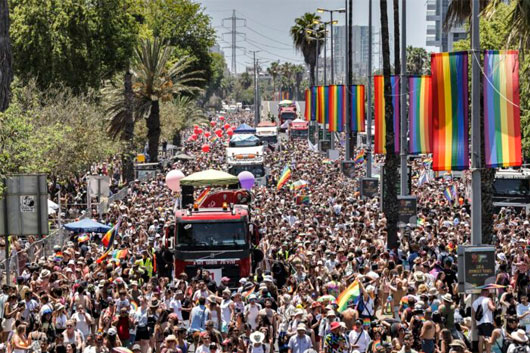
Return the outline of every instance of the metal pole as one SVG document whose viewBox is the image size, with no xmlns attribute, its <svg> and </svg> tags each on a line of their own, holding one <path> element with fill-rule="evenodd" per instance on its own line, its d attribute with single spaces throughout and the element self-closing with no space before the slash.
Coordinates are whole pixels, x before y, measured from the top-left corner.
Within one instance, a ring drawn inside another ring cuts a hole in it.
<svg viewBox="0 0 530 353">
<path fill-rule="evenodd" d="M 476 56 L 480 54 L 479 19 L 479 0 L 472 0 L 471 38 L 472 53 L 472 94 L 471 101 L 472 123 L 471 137 L 472 141 L 472 154 L 471 158 L 472 176 L 471 215 L 471 221 L 472 245 L 482 245 L 482 233 L 481 220 L 482 216 L 481 201 L 481 147 L 480 114 L 480 69 L 478 60 Z M 472 329 L 471 336 L 474 348 L 478 341 L 477 328 L 477 324 L 474 315 L 472 315 Z M 472 304 L 477 298 L 478 294 L 472 294 Z"/>
<path fill-rule="evenodd" d="M 333 86 L 334 82 L 334 47 L 333 28 L 333 11 L 330 11 L 330 31 L 331 41 L 330 45 L 331 51 L 330 63 L 331 69 L 331 83 Z"/>
<path fill-rule="evenodd" d="M 319 59 L 318 61 L 320 54 L 319 55 L 320 45 L 320 40 L 318 32 L 315 32 L 316 42 L 316 65 L 315 82 L 315 86 L 319 85 L 318 73 L 319 69 Z M 316 120 L 312 123 L 314 123 L 316 127 L 316 137 L 315 141 L 317 145 L 318 150 L 319 148 L 319 124 Z"/>
<path fill-rule="evenodd" d="M 5 262 L 6 280 L 6 284 L 10 286 L 10 268 L 9 264 L 10 260 L 9 241 L 9 229 L 8 222 L 9 222 L 8 218 L 7 199 L 7 179 L 4 179 L 5 182 L 4 187 L 5 185 L 5 190 L 3 200 L 0 200 L 4 205 L 4 222 L 5 244 Z"/>
<path fill-rule="evenodd" d="M 372 0 L 368 0 L 369 2 L 369 10 L 368 39 L 369 43 L 368 48 L 368 73 L 367 77 L 368 81 L 367 86 L 367 119 L 366 134 L 367 138 L 366 145 L 366 176 L 371 178 L 372 174 L 372 138 L 371 134 L 372 124 Z"/>
<path fill-rule="evenodd" d="M 334 82 L 334 70 L 333 66 L 334 52 L 333 54 L 334 49 L 333 44 L 334 44 L 333 37 L 333 11 L 330 11 L 330 41 L 331 39 L 330 48 L 331 53 L 330 58 L 331 79 L 331 83 L 333 86 Z M 335 150 L 335 132 L 331 130 L 330 139 L 330 146 L 331 150 Z"/>
<path fill-rule="evenodd" d="M 327 85 L 327 29 L 325 25 L 324 27 L 325 31 L 324 32 L 325 37 L 324 40 L 324 74 L 323 72 L 324 80 L 324 86 Z"/>
<path fill-rule="evenodd" d="M 348 56 L 349 48 L 349 29 L 351 24 L 349 23 L 348 16 L 351 10 L 348 6 L 348 0 L 345 0 L 345 7 L 346 11 L 345 16 L 345 56 L 345 61 L 346 65 L 345 76 L 346 76 L 344 82 L 346 86 L 346 98 L 345 107 L 346 111 L 345 134 L 346 139 L 345 144 L 345 160 L 347 161 L 351 160 L 351 146 L 350 142 L 351 138 L 351 118 L 350 114 L 351 92 L 351 84 L 349 68 L 348 62 L 349 58 Z"/>
<path fill-rule="evenodd" d="M 61 188 L 62 188 L 60 184 L 59 183 L 58 196 L 58 228 L 61 229 Z"/>
<path fill-rule="evenodd" d="M 401 68 L 400 91 L 400 151 L 401 173 L 401 196 L 409 195 L 408 186 L 408 179 L 407 156 L 408 152 L 407 139 L 407 90 L 408 86 L 406 68 L 406 62 L 407 58 L 406 53 L 406 1 L 402 0 L 401 37 Z"/>
<path fill-rule="evenodd" d="M 318 37 L 318 34 L 314 33 L 317 35 L 315 35 L 317 39 L 316 40 L 316 60 L 315 67 L 316 65 L 315 80 L 314 85 L 317 86 L 318 86 L 318 79 L 319 61 L 319 43 L 320 41 Z"/>
<path fill-rule="evenodd" d="M 259 59 L 256 59 L 256 87 L 257 107 L 257 113 L 255 117 L 255 126 L 257 126 L 260 122 L 261 107 L 261 103 L 259 87 Z"/>
</svg>

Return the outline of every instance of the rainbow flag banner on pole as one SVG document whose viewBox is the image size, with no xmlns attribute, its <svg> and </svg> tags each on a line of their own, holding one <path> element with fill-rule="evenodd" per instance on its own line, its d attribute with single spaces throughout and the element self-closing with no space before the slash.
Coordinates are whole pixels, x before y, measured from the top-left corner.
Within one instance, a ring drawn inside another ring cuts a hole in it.
<svg viewBox="0 0 530 353">
<path fill-rule="evenodd" d="M 277 185 L 277 190 L 280 190 L 286 183 L 291 177 L 292 173 L 290 168 L 289 166 L 285 166 L 279 179 Z"/>
<path fill-rule="evenodd" d="M 329 106 L 330 102 L 330 95 L 329 90 L 330 86 L 323 86 L 323 98 L 324 96 L 323 102 L 324 122 L 323 120 L 324 127 L 329 124 L 330 116 L 330 110 Z"/>
<path fill-rule="evenodd" d="M 306 121 L 310 121 L 312 112 L 311 109 L 312 105 L 311 100 L 311 91 L 310 89 L 306 89 L 305 92 L 305 111 L 304 116 Z"/>
<path fill-rule="evenodd" d="M 329 88 L 329 129 L 330 132 L 342 132 L 344 128 L 346 116 L 346 87 L 343 85 L 330 85 Z"/>
<path fill-rule="evenodd" d="M 374 112 L 375 128 L 374 149 L 374 153 L 379 154 L 386 154 L 386 135 L 385 110 L 384 87 L 384 75 L 374 75 Z M 394 146 L 394 152 L 398 154 L 400 150 L 399 139 L 399 130 L 400 114 L 399 99 L 400 95 L 399 90 L 399 77 L 395 76 L 391 76 L 392 97 L 393 111 Z"/>
<path fill-rule="evenodd" d="M 449 53 L 431 53 L 432 88 L 433 94 L 433 163 L 432 167 L 434 171 L 459 170 L 469 169 L 469 163 L 468 98 L 468 52 L 453 52 Z"/>
<path fill-rule="evenodd" d="M 351 131 L 358 132 L 365 132 L 365 85 L 354 85 L 350 87 L 351 91 L 351 120 Z"/>
<path fill-rule="evenodd" d="M 518 52 L 513 50 L 507 51 L 485 50 L 484 62 L 485 79 L 484 86 L 484 112 L 485 122 L 484 126 L 486 167 L 490 168 L 520 166 L 522 162 L 520 122 L 519 69 Z"/>
<path fill-rule="evenodd" d="M 324 86 L 317 86 L 317 105 L 316 110 L 317 114 L 316 115 L 316 119 L 319 124 L 323 124 L 324 122 L 324 112 L 325 106 L 324 102 L 325 98 L 324 93 Z"/>
<path fill-rule="evenodd" d="M 338 312 L 341 313 L 348 308 L 351 304 L 357 304 L 360 298 L 361 293 L 360 290 L 360 286 L 357 279 L 356 279 L 344 290 L 340 293 L 336 300 L 338 307 Z"/>
<path fill-rule="evenodd" d="M 409 129 L 410 133 L 409 140 L 409 154 L 425 154 L 432 153 L 432 85 L 431 76 L 414 76 L 409 78 Z"/>
<path fill-rule="evenodd" d="M 317 110 L 317 87 L 315 86 L 313 86 L 310 88 L 311 92 L 311 121 L 315 121 L 316 120 Z"/>
</svg>

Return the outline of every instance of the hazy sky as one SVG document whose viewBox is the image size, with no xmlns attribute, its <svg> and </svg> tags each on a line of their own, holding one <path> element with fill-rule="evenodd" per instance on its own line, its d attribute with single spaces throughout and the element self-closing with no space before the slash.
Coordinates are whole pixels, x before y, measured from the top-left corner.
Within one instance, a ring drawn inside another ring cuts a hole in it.
<svg viewBox="0 0 530 353">
<path fill-rule="evenodd" d="M 246 18 L 246 27 L 242 26 L 245 22 L 239 21 L 238 31 L 246 34 L 246 41 L 244 36 L 239 36 L 237 42 L 238 46 L 246 48 L 237 50 L 237 60 L 238 72 L 242 71 L 245 66 L 250 66 L 252 59 L 252 54 L 249 50 L 259 50 L 258 56 L 268 67 L 267 63 L 275 60 L 303 63 L 303 57 L 293 49 L 292 41 L 289 35 L 289 30 L 295 19 L 306 12 L 315 12 L 318 7 L 323 7 L 327 9 L 336 9 L 345 7 L 345 0 L 198 0 L 205 8 L 205 12 L 212 17 L 212 23 L 218 33 L 218 43 L 223 47 L 228 47 L 232 43 L 230 34 L 221 35 L 225 32 L 229 32 L 231 28 L 231 20 L 224 21 L 226 28 L 221 27 L 223 18 L 229 18 L 232 14 L 232 10 L 236 10 L 237 17 Z M 407 44 L 432 50 L 425 46 L 426 32 L 426 0 L 407 0 Z M 353 0 L 353 25 L 368 25 L 368 0 Z M 373 0 L 373 18 L 374 32 L 378 32 L 380 27 L 379 6 L 379 0 Z M 225 54 L 228 66 L 231 66 L 231 48 L 221 48 Z M 339 25 L 344 25 L 344 14 L 334 14 L 334 19 L 339 19 Z M 388 1 L 390 26 L 392 27 L 392 0 Z M 321 15 L 324 20 L 329 20 L 329 14 L 325 13 Z M 390 33 L 392 37 L 392 29 Z"/>
</svg>

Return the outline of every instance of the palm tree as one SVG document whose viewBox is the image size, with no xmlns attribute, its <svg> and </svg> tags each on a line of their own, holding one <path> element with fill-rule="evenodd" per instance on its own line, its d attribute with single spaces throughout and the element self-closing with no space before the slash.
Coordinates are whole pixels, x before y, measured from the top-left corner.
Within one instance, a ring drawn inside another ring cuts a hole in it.
<svg viewBox="0 0 530 353">
<path fill-rule="evenodd" d="M 396 180 L 400 180 L 398 171 L 399 165 L 399 156 L 394 151 L 393 111 L 392 99 L 385 99 L 385 113 L 386 135 L 385 147 L 387 152 L 385 158 L 382 186 L 384 191 L 383 196 L 383 210 L 387 223 L 387 247 L 390 249 L 395 249 L 399 246 L 397 234 L 398 214 L 397 189 Z M 391 97 L 391 90 L 390 77 L 391 73 L 390 56 L 389 33 L 387 6 L 387 0 L 380 0 L 381 32 L 383 60 L 384 90 L 385 97 Z"/>
<path fill-rule="evenodd" d="M 296 100 L 300 100 L 301 99 L 300 94 L 300 85 L 302 81 L 305 70 L 305 67 L 302 65 L 294 65 L 293 70 L 295 78 L 295 94 Z"/>
<path fill-rule="evenodd" d="M 310 85 L 315 85 L 315 72 L 316 58 L 320 53 L 324 40 L 325 26 L 319 22 L 321 18 L 314 13 L 306 13 L 302 16 L 295 19 L 295 25 L 291 27 L 290 32 L 291 36 L 298 51 L 299 51 L 303 54 L 305 63 L 309 66 L 310 72 Z"/>
<path fill-rule="evenodd" d="M 0 112 L 4 111 L 8 108 L 11 94 L 10 85 L 13 79 L 12 62 L 12 52 L 9 33 L 10 22 L 9 21 L 9 9 L 8 0 L 0 0 Z"/>
<path fill-rule="evenodd" d="M 181 132 L 186 129 L 191 127 L 195 124 L 207 123 L 207 119 L 203 111 L 199 109 L 195 101 L 188 96 L 179 96 L 172 101 L 175 114 L 170 118 L 176 121 L 173 125 L 172 138 L 172 143 L 177 146 L 181 146 Z"/>
<path fill-rule="evenodd" d="M 273 100 L 275 100 L 276 94 L 276 86 L 277 80 L 279 73 L 279 62 L 272 62 L 270 66 L 267 69 L 267 73 L 271 76 L 272 80 L 273 92 Z"/>
<path fill-rule="evenodd" d="M 135 112 L 138 117 L 146 118 L 146 123 L 148 130 L 148 153 L 152 162 L 158 161 L 158 150 L 160 134 L 160 101 L 168 101 L 181 94 L 194 94 L 200 92 L 199 88 L 190 84 L 202 80 L 199 75 L 201 71 L 189 71 L 193 61 L 187 56 L 182 57 L 174 63 L 169 62 L 174 48 L 156 38 L 152 40 L 143 40 L 135 51 L 132 68 L 134 79 L 133 87 L 136 97 Z"/>
</svg>

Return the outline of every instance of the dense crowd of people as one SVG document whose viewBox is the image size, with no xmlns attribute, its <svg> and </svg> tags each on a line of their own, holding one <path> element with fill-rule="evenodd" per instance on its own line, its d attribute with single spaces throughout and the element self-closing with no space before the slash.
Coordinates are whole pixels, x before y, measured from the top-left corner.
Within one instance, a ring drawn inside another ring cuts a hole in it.
<svg viewBox="0 0 530 353">
<path fill-rule="evenodd" d="M 306 141 L 281 139 L 277 147 L 268 151 L 265 164 L 270 171 L 266 187 L 253 187 L 252 215 L 261 238 L 259 246 L 266 256 L 249 277 L 240 279 L 237 287 L 229 287 L 230 279 L 224 277 L 217 284 L 206 269 L 191 277 L 184 273 L 174 273 L 173 253 L 166 245 L 167 231 L 174 223 L 175 195 L 165 185 L 165 171 L 150 181 L 129 183 L 127 199 L 113 203 L 100 222 L 120 226 L 113 244 L 120 255 L 103 257 L 102 234 L 71 234 L 69 242 L 55 248 L 53 255 L 22 266 L 14 282 L 3 285 L 0 297 L 0 317 L 2 321 L 1 350 L 11 353 L 41 352 L 60 353 L 151 353 L 288 353 L 463 352 L 529 352 L 530 308 L 527 295 L 530 247 L 528 243 L 530 229 L 528 215 L 505 208 L 495 217 L 497 273 L 494 289 L 486 289 L 475 299 L 458 291 L 456 249 L 470 238 L 470 210 L 465 187 L 468 176 L 432 175 L 426 158 L 414 160 L 413 193 L 418 196 L 418 223 L 402 230 L 399 249 L 386 249 L 385 218 L 377 197 L 363 200 L 359 192 L 358 177 L 364 175 L 365 165 L 361 162 L 356 165 L 355 178 L 349 179 L 342 174 L 339 163 L 309 149 Z M 186 175 L 209 168 L 226 170 L 224 144 L 216 140 L 208 153 L 201 152 L 202 141 L 187 141 L 183 150 L 196 158 L 172 165 Z M 293 170 L 290 182 L 307 180 L 304 202 L 299 202 L 297 193 L 286 185 L 277 191 L 278 178 L 286 164 Z M 338 307 L 337 297 L 354 282 L 359 286 L 359 297 L 345 308 Z M 479 346 L 471 348 L 472 317 L 478 324 Z M 230 116 L 232 125 L 250 120 L 250 115 Z M 82 193 L 82 181 L 73 181 L 71 194 Z M 117 179 L 118 163 L 107 173 Z M 451 197 L 443 197 L 446 188 L 454 188 Z"/>
</svg>

